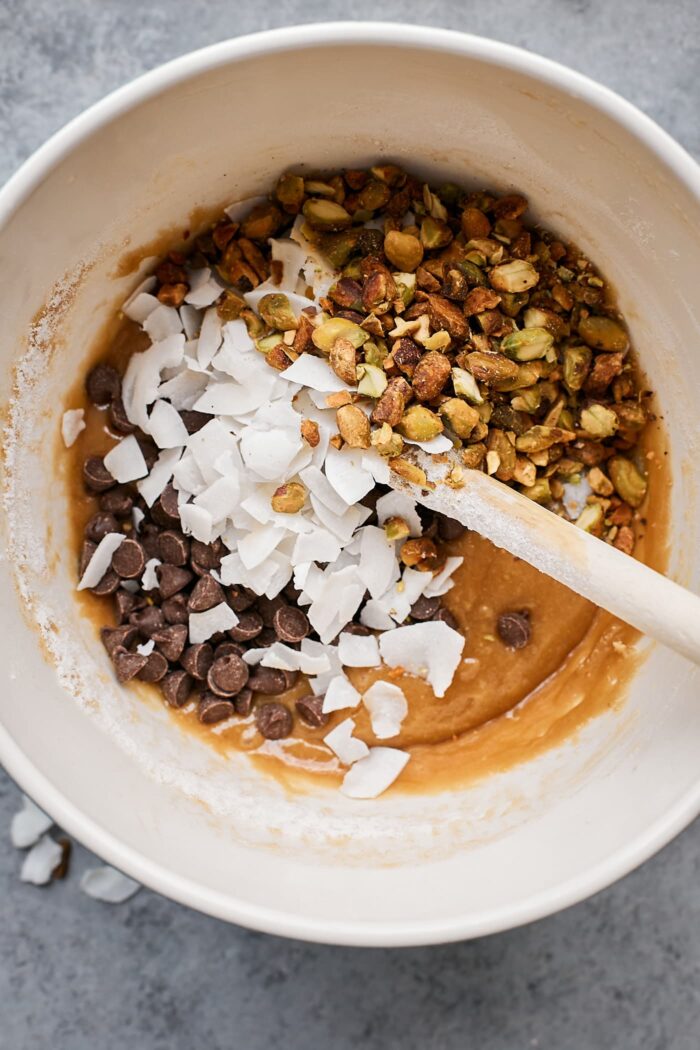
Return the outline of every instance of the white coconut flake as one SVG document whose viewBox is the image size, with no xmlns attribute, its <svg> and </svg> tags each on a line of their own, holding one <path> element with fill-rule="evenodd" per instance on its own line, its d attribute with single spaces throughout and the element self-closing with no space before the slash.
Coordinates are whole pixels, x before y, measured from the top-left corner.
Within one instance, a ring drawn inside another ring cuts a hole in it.
<svg viewBox="0 0 700 1050">
<path fill-rule="evenodd" d="M 299 651 L 292 649 L 280 642 L 276 642 L 264 650 L 260 662 L 262 666 L 283 670 L 294 671 L 301 669 L 301 654 Z"/>
<path fill-rule="evenodd" d="M 373 598 L 380 598 L 398 578 L 400 572 L 394 543 L 388 541 L 384 530 L 375 526 L 366 526 L 360 530 L 360 560 L 358 568 L 358 574 Z"/>
<path fill-rule="evenodd" d="M 108 533 L 101 539 L 88 564 L 77 586 L 78 590 L 94 587 L 98 584 L 110 567 L 113 554 L 126 538 L 124 533 Z"/>
<path fill-rule="evenodd" d="M 185 303 L 179 309 L 180 316 L 185 334 L 188 340 L 197 339 L 201 328 L 202 318 L 200 311 L 191 305 Z"/>
<path fill-rule="evenodd" d="M 381 662 L 377 638 L 373 635 L 363 636 L 344 631 L 339 634 L 338 645 L 338 655 L 342 665 L 348 667 L 374 667 L 379 666 Z"/>
<path fill-rule="evenodd" d="M 580 481 L 576 483 L 570 481 L 565 483 L 563 487 L 562 503 L 569 517 L 575 520 L 580 515 L 587 503 L 588 497 L 592 494 L 592 490 L 586 477 L 582 477 Z"/>
<path fill-rule="evenodd" d="M 151 312 L 141 326 L 155 344 L 171 336 L 182 332 L 182 322 L 178 310 L 172 307 L 160 304 Z"/>
<path fill-rule="evenodd" d="M 148 473 L 148 468 L 142 452 L 137 440 L 134 435 L 127 435 L 104 456 L 104 465 L 114 479 L 120 484 L 129 482 L 145 477 Z"/>
<path fill-rule="evenodd" d="M 334 515 L 342 516 L 348 509 L 348 505 L 337 493 L 321 470 L 316 465 L 310 465 L 300 472 L 300 479 L 311 493 L 317 497 Z"/>
<path fill-rule="evenodd" d="M 310 532 L 298 536 L 295 545 L 292 557 L 293 565 L 313 561 L 325 563 L 335 563 L 340 554 L 341 548 L 340 542 L 332 533 L 325 529 L 315 529 Z"/>
<path fill-rule="evenodd" d="M 272 526 L 263 526 L 257 530 L 249 532 L 238 544 L 238 553 L 243 564 L 246 569 L 254 569 L 267 559 L 285 536 L 285 530 Z"/>
<path fill-rule="evenodd" d="M 303 353 L 286 369 L 280 373 L 284 379 L 325 394 L 344 391 L 351 389 L 334 373 L 326 360 L 308 353 Z"/>
<path fill-rule="evenodd" d="M 20 872 L 21 881 L 37 885 L 46 885 L 51 881 L 53 872 L 61 862 L 63 854 L 62 847 L 48 835 L 44 835 L 29 851 L 25 857 Z"/>
<path fill-rule="evenodd" d="M 351 799 L 373 799 L 379 796 L 393 784 L 405 767 L 410 757 L 409 753 L 394 748 L 374 747 L 369 750 L 369 754 L 354 764 L 345 775 L 340 791 Z"/>
<path fill-rule="evenodd" d="M 393 517 L 399 517 L 404 519 L 409 527 L 411 537 L 418 537 L 422 536 L 422 525 L 418 514 L 416 501 L 404 493 L 392 491 L 382 496 L 377 500 L 376 509 L 379 524 L 383 526 L 387 519 Z"/>
<path fill-rule="evenodd" d="M 273 260 L 278 261 L 282 264 L 282 277 L 278 288 L 280 292 L 294 291 L 298 282 L 299 274 L 306 261 L 306 254 L 303 248 L 294 241 L 286 239 L 270 239 L 269 243 Z"/>
<path fill-rule="evenodd" d="M 222 343 L 222 322 L 216 310 L 211 308 L 204 315 L 197 343 L 197 361 L 204 368 L 208 367 Z"/>
<path fill-rule="evenodd" d="M 194 502 L 196 506 L 204 509 L 209 513 L 213 521 L 220 521 L 230 516 L 239 504 L 240 498 L 240 485 L 238 477 L 234 474 L 224 477 L 220 477 L 194 498 Z"/>
<path fill-rule="evenodd" d="M 381 680 L 374 683 L 363 695 L 363 702 L 369 713 L 373 732 L 378 739 L 388 739 L 398 735 L 403 721 L 408 713 L 408 705 L 404 692 L 397 686 Z"/>
<path fill-rule="evenodd" d="M 280 484 L 287 479 L 290 465 L 297 453 L 302 447 L 301 437 L 291 438 L 285 431 L 265 432 L 247 428 L 241 436 L 241 453 L 245 464 L 261 478 L 268 481 L 276 481 Z"/>
<path fill-rule="evenodd" d="M 141 585 L 144 590 L 150 590 L 157 589 L 159 585 L 158 577 L 155 569 L 163 563 L 158 558 L 151 558 L 146 562 L 141 580 Z"/>
<path fill-rule="evenodd" d="M 374 480 L 371 474 L 362 467 L 362 454 L 360 450 L 346 448 L 341 451 L 331 447 L 328 451 L 325 462 L 325 472 L 329 482 L 338 495 L 349 505 L 357 503 L 374 487 Z"/>
<path fill-rule="evenodd" d="M 49 830 L 53 823 L 52 818 L 45 813 L 26 795 L 22 795 L 22 808 L 13 815 L 10 827 L 10 837 L 13 846 L 18 849 L 26 849 L 35 844 L 43 834 Z"/>
<path fill-rule="evenodd" d="M 355 728 L 355 722 L 351 717 L 341 722 L 324 737 L 324 741 L 336 755 L 342 764 L 351 766 L 369 755 L 370 749 L 363 741 L 353 736 Z"/>
<path fill-rule="evenodd" d="M 213 535 L 213 522 L 211 514 L 207 510 L 192 503 L 180 505 L 180 520 L 183 532 L 188 535 L 203 543 L 211 543 Z"/>
<path fill-rule="evenodd" d="M 148 476 L 137 483 L 137 489 L 149 508 L 161 494 L 168 484 L 173 476 L 174 471 L 182 453 L 182 447 L 164 450 L 160 453 Z"/>
<path fill-rule="evenodd" d="M 394 621 L 386 610 L 384 605 L 378 600 L 370 599 L 364 605 L 360 615 L 360 622 L 365 626 L 373 630 L 383 631 L 393 629 L 395 625 Z"/>
<path fill-rule="evenodd" d="M 399 667 L 428 681 L 436 697 L 443 697 L 450 685 L 460 661 L 465 642 L 464 636 L 440 620 L 399 627 L 380 636 L 379 645 L 383 661 L 390 667 Z"/>
<path fill-rule="evenodd" d="M 357 707 L 361 700 L 361 696 L 344 675 L 340 674 L 332 678 L 327 688 L 323 703 L 323 713 L 329 713 L 338 710 Z"/>
<path fill-rule="evenodd" d="M 150 656 L 153 651 L 155 647 L 155 643 L 153 639 L 149 639 L 149 640 L 136 646 L 136 651 L 139 655 L 146 656 Z"/>
<path fill-rule="evenodd" d="M 213 304 L 221 295 L 223 291 L 222 285 L 217 282 L 215 278 L 211 276 L 211 271 L 203 271 L 209 275 L 207 279 L 198 284 L 196 288 L 191 287 L 185 298 L 185 303 L 199 309 L 207 308 Z"/>
<path fill-rule="evenodd" d="M 427 597 L 438 597 L 444 595 L 454 586 L 454 582 L 451 578 L 456 569 L 463 563 L 465 558 L 454 556 L 448 557 L 442 570 L 431 578 L 423 593 Z"/>
<path fill-rule="evenodd" d="M 169 402 L 160 399 L 155 401 L 149 417 L 149 432 L 159 449 L 170 449 L 186 445 L 189 438 L 187 430 L 178 412 Z"/>
<path fill-rule="evenodd" d="M 427 441 L 419 441 L 405 438 L 406 443 L 419 447 L 424 451 L 433 454 L 443 453 L 453 449 L 453 442 L 443 434 L 441 434 Z"/>
<path fill-rule="evenodd" d="M 75 442 L 80 434 L 85 428 L 84 413 L 84 409 L 75 409 L 71 410 L 67 410 L 63 413 L 61 427 L 62 438 L 66 448 L 70 448 Z"/>
<path fill-rule="evenodd" d="M 122 306 L 122 311 L 127 318 L 142 326 L 149 316 L 161 305 L 157 297 L 146 291 L 137 292 Z"/>
<path fill-rule="evenodd" d="M 198 644 L 206 641 L 215 633 L 228 631 L 239 622 L 237 616 L 227 603 L 223 602 L 205 612 L 189 614 L 189 639 L 191 644 Z"/>
<path fill-rule="evenodd" d="M 92 898 L 106 903 L 115 904 L 123 903 L 131 897 L 141 888 L 140 884 L 110 866 L 102 866 L 86 870 L 81 877 L 80 888 L 87 895 Z"/>
<path fill-rule="evenodd" d="M 303 674 L 310 675 L 320 675 L 331 671 L 332 661 L 337 659 L 337 652 L 335 647 L 325 646 L 310 639 L 303 639 L 301 645 L 300 669 Z"/>
</svg>

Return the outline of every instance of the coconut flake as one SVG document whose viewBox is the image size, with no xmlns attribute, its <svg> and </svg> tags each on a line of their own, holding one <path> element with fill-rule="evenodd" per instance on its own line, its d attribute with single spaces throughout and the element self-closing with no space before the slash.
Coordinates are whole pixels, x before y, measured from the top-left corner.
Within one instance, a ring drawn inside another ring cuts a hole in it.
<svg viewBox="0 0 700 1050">
<path fill-rule="evenodd" d="M 379 600 L 371 599 L 365 603 L 360 615 L 360 622 L 365 626 L 373 630 L 383 631 L 393 629 L 395 625 L 394 621 L 386 610 L 384 605 Z"/>
<path fill-rule="evenodd" d="M 72 410 L 67 410 L 63 413 L 61 425 L 62 438 L 66 448 L 70 448 L 75 442 L 80 434 L 85 428 L 84 413 L 84 409 L 76 409 Z"/>
<path fill-rule="evenodd" d="M 454 581 L 451 579 L 452 575 L 463 562 L 464 557 L 448 557 L 443 568 L 439 573 L 432 577 L 423 593 L 427 597 L 438 597 L 447 593 L 454 585 Z"/>
<path fill-rule="evenodd" d="M 373 799 L 383 793 L 398 777 L 406 765 L 410 757 L 409 753 L 394 748 L 380 747 L 369 748 L 369 754 L 355 763 L 345 775 L 340 791 L 350 798 L 361 799 Z"/>
<path fill-rule="evenodd" d="M 303 639 L 301 645 L 300 670 L 305 675 L 320 675 L 331 671 L 332 659 L 337 660 L 337 653 L 335 647 L 325 646 L 310 639 Z"/>
<path fill-rule="evenodd" d="M 187 430 L 178 412 L 169 402 L 159 399 L 154 404 L 149 417 L 149 432 L 159 449 L 169 449 L 186 445 L 189 438 Z"/>
<path fill-rule="evenodd" d="M 323 703 L 323 713 L 329 713 L 338 710 L 357 707 L 361 700 L 361 696 L 344 675 L 340 674 L 331 679 L 327 687 Z"/>
<path fill-rule="evenodd" d="M 134 435 L 127 435 L 104 456 L 104 465 L 116 482 L 122 484 L 142 478 L 148 474 L 148 468 L 142 452 L 137 440 Z"/>
<path fill-rule="evenodd" d="M 311 390 L 318 391 L 325 394 L 344 391 L 351 389 L 334 373 L 326 360 L 308 353 L 302 353 L 289 367 L 280 373 L 283 378 L 291 382 L 297 383 Z"/>
<path fill-rule="evenodd" d="M 302 448 L 301 436 L 292 438 L 284 431 L 264 432 L 248 428 L 241 435 L 241 454 L 246 465 L 264 480 L 281 483 L 286 480 L 289 467 L 298 451 Z"/>
<path fill-rule="evenodd" d="M 155 344 L 171 336 L 182 332 L 182 322 L 178 310 L 172 307 L 160 304 L 150 313 L 142 325 L 143 329 Z"/>
<path fill-rule="evenodd" d="M 342 665 L 348 667 L 372 667 L 379 666 L 381 662 L 377 639 L 374 635 L 363 636 L 344 631 L 339 634 L 338 645 L 338 655 Z"/>
<path fill-rule="evenodd" d="M 262 651 L 264 654 L 260 661 L 262 666 L 283 670 L 292 671 L 296 671 L 301 669 L 301 654 L 299 651 L 292 649 L 280 642 L 276 642 Z"/>
<path fill-rule="evenodd" d="M 441 434 L 427 441 L 419 441 L 405 438 L 406 443 L 420 448 L 424 451 L 433 454 L 437 454 L 449 451 L 453 449 L 453 442 L 443 434 Z"/>
<path fill-rule="evenodd" d="M 163 563 L 157 558 L 151 558 L 146 562 L 141 580 L 141 585 L 144 590 L 152 590 L 159 588 L 159 581 L 155 569 Z"/>
<path fill-rule="evenodd" d="M 303 248 L 293 240 L 283 239 L 269 239 L 272 259 L 282 264 L 282 277 L 277 289 L 284 292 L 295 291 L 301 269 L 306 261 L 306 254 Z"/>
<path fill-rule="evenodd" d="M 94 587 L 98 584 L 110 567 L 113 554 L 126 538 L 124 533 L 108 533 L 102 538 L 92 556 L 77 586 L 78 590 Z"/>
<path fill-rule="evenodd" d="M 194 498 L 194 502 L 196 506 L 204 509 L 209 513 L 213 521 L 220 521 L 230 516 L 238 505 L 240 498 L 240 484 L 237 475 L 220 477 Z"/>
<path fill-rule="evenodd" d="M 26 795 L 22 795 L 22 808 L 13 815 L 10 827 L 10 837 L 13 846 L 18 849 L 26 849 L 36 843 L 39 839 L 53 824 L 52 818 L 45 813 Z"/>
<path fill-rule="evenodd" d="M 185 297 L 185 303 L 199 309 L 211 306 L 222 294 L 223 288 L 211 274 L 209 268 L 198 272 L 204 276 L 195 283 L 192 279 L 197 271 L 192 272 L 190 276 L 191 281 L 190 288 Z"/>
<path fill-rule="evenodd" d="M 370 750 L 362 740 L 354 737 L 355 723 L 352 718 L 348 718 L 341 722 L 324 737 L 324 741 L 331 749 L 342 763 L 349 766 L 369 756 Z"/>
<path fill-rule="evenodd" d="M 137 489 L 149 508 L 161 494 L 168 484 L 173 476 L 174 471 L 182 453 L 182 447 L 164 450 L 160 453 L 148 476 L 137 483 Z"/>
<path fill-rule="evenodd" d="M 578 483 L 569 481 L 564 484 L 563 488 L 562 503 L 569 517 L 575 520 L 579 516 L 586 505 L 588 497 L 593 493 L 587 477 L 583 476 Z"/>
<path fill-rule="evenodd" d="M 464 636 L 440 620 L 399 627 L 380 636 L 379 645 L 383 661 L 390 667 L 400 667 L 409 672 L 424 678 L 429 682 L 436 697 L 443 697 L 450 685 L 460 661 L 465 642 Z"/>
<path fill-rule="evenodd" d="M 53 872 L 61 862 L 63 855 L 62 847 L 48 835 L 44 835 L 29 851 L 25 857 L 20 872 L 21 881 L 37 885 L 46 885 L 51 881 Z"/>
<path fill-rule="evenodd" d="M 404 693 L 399 687 L 381 680 L 374 683 L 363 695 L 363 702 L 369 713 L 373 732 L 378 739 L 387 739 L 398 735 L 403 721 L 408 713 L 408 704 Z"/>
<path fill-rule="evenodd" d="M 180 520 L 182 529 L 185 534 L 191 535 L 197 540 L 203 543 L 211 543 L 213 534 L 213 522 L 211 514 L 203 508 L 192 503 L 188 503 L 180 506 Z"/>
<path fill-rule="evenodd" d="M 254 569 L 267 559 L 284 537 L 285 531 L 274 526 L 264 526 L 256 530 L 250 532 L 238 542 L 238 553 L 243 564 L 246 569 Z"/>
<path fill-rule="evenodd" d="M 122 311 L 126 317 L 140 325 L 143 325 L 151 314 L 161 305 L 157 297 L 146 291 L 139 292 L 138 289 L 123 306 Z"/>
<path fill-rule="evenodd" d="M 300 534 L 296 540 L 292 557 L 293 564 L 306 563 L 312 561 L 327 563 L 335 563 L 340 554 L 341 546 L 337 538 L 328 530 L 319 528 L 304 534 Z"/>
<path fill-rule="evenodd" d="M 206 641 L 214 634 L 220 632 L 226 632 L 236 625 L 239 621 L 237 616 L 227 603 L 223 602 L 210 609 L 200 613 L 189 613 L 189 639 L 191 644 L 198 644 Z"/>
<path fill-rule="evenodd" d="M 335 491 L 347 504 L 352 505 L 359 502 L 374 486 L 374 480 L 371 474 L 362 467 L 362 454 L 360 450 L 346 448 L 341 451 L 331 447 L 328 451 L 325 461 L 325 472 L 328 480 Z"/>
<path fill-rule="evenodd" d="M 131 897 L 141 888 L 139 883 L 131 879 L 110 866 L 102 866 L 86 870 L 83 874 L 80 881 L 80 889 L 91 898 L 107 903 L 116 904 L 123 903 Z"/>
<path fill-rule="evenodd" d="M 359 576 L 369 591 L 372 598 L 380 598 L 399 577 L 400 571 L 396 555 L 394 544 L 388 541 L 384 530 L 375 526 L 366 526 L 360 530 L 360 560 L 358 568 Z"/>
<path fill-rule="evenodd" d="M 136 646 L 136 651 L 139 655 L 146 656 L 150 656 L 153 651 L 155 647 L 155 643 L 153 639 L 149 639 L 149 640 Z"/>
<path fill-rule="evenodd" d="M 422 525 L 418 514 L 416 501 L 404 493 L 393 491 L 380 497 L 376 504 L 376 511 L 379 524 L 383 526 L 387 519 L 393 517 L 399 517 L 404 519 L 409 527 L 411 537 L 418 537 L 422 536 Z"/>
</svg>

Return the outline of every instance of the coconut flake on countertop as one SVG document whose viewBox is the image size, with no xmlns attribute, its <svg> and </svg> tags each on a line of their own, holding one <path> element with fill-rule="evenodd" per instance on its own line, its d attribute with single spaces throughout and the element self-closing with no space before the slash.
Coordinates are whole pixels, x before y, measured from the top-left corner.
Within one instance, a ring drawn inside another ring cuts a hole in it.
<svg viewBox="0 0 700 1050">
<path fill-rule="evenodd" d="M 363 695 L 363 703 L 369 713 L 373 732 L 378 739 L 387 739 L 398 735 L 403 721 L 408 713 L 408 704 L 404 693 L 398 686 L 378 679 Z"/>
<path fill-rule="evenodd" d="M 190 613 L 188 621 L 190 645 L 205 642 L 215 633 L 228 631 L 239 622 L 238 617 L 226 602 L 222 602 L 210 609 L 199 613 Z"/>
<path fill-rule="evenodd" d="M 379 645 L 383 661 L 390 667 L 399 667 L 428 681 L 436 697 L 443 697 L 450 685 L 460 661 L 465 642 L 462 635 L 441 620 L 399 627 L 380 636 Z"/>
<path fill-rule="evenodd" d="M 79 409 L 67 410 L 63 413 L 61 424 L 62 439 L 66 448 L 70 448 L 75 442 L 81 432 L 85 429 L 86 425 L 84 419 L 84 410 L 80 407 Z"/>
<path fill-rule="evenodd" d="M 96 868 L 87 869 L 81 877 L 80 887 L 83 892 L 94 899 L 107 903 L 116 904 L 123 903 L 135 894 L 141 887 L 139 883 L 110 866 L 101 866 Z"/>
<path fill-rule="evenodd" d="M 48 835 L 43 835 L 29 851 L 25 857 L 20 872 L 21 881 L 37 885 L 46 885 L 51 881 L 53 873 L 61 862 L 63 855 L 62 847 Z"/>
<path fill-rule="evenodd" d="M 125 533 L 108 533 L 99 542 L 77 586 L 78 590 L 95 587 L 103 577 L 110 567 L 113 554 L 126 538 Z"/>
<path fill-rule="evenodd" d="M 393 784 L 405 767 L 410 757 L 409 753 L 394 748 L 380 747 L 369 748 L 369 754 L 353 764 L 346 774 L 340 789 L 343 794 L 353 799 L 375 799 Z"/>
<path fill-rule="evenodd" d="M 41 810 L 28 796 L 22 794 L 22 808 L 13 815 L 10 827 L 10 837 L 13 846 L 18 849 L 26 849 L 35 844 L 43 834 L 49 830 L 53 823 L 52 818 Z"/>
<path fill-rule="evenodd" d="M 342 763 L 350 766 L 354 763 L 368 756 L 370 749 L 362 740 L 353 736 L 355 725 L 353 718 L 348 718 L 341 722 L 324 737 L 324 741 L 331 749 Z"/>
</svg>

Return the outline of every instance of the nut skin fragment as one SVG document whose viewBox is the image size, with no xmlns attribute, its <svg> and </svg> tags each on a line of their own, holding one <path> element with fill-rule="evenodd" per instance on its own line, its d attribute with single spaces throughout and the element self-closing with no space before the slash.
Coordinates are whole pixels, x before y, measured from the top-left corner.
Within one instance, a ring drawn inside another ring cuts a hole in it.
<svg viewBox="0 0 700 1050">
<path fill-rule="evenodd" d="M 351 386 L 356 385 L 356 371 L 357 355 L 355 347 L 348 339 L 342 337 L 335 340 L 330 350 L 329 357 L 329 362 L 336 375 L 344 382 Z"/>
<path fill-rule="evenodd" d="M 419 361 L 415 368 L 412 381 L 412 387 L 413 393 L 417 400 L 424 402 L 431 401 L 441 393 L 450 377 L 451 373 L 451 365 L 449 359 L 443 354 L 438 351 L 432 350 L 425 354 Z"/>
<path fill-rule="evenodd" d="M 421 358 L 422 354 L 420 348 L 413 340 L 408 337 L 401 337 L 395 341 L 391 354 L 391 357 L 395 365 L 403 375 L 407 376 L 410 380 L 413 376 L 417 365 Z"/>
<path fill-rule="evenodd" d="M 389 381 L 385 390 L 374 407 L 371 418 L 373 423 L 380 424 L 386 423 L 391 427 L 396 427 L 401 421 L 404 414 L 406 403 L 411 394 L 411 389 L 403 377 L 394 377 Z"/>
<path fill-rule="evenodd" d="M 423 257 L 423 247 L 419 239 L 411 234 L 391 229 L 386 235 L 384 241 L 384 253 L 389 260 L 398 270 L 411 273 L 415 271 L 422 261 Z"/>
<path fill-rule="evenodd" d="M 292 514 L 299 512 L 303 507 L 306 501 L 306 488 L 300 482 L 289 482 L 277 488 L 271 498 L 271 509 L 277 513 Z"/>
<path fill-rule="evenodd" d="M 366 449 L 370 447 L 370 422 L 364 411 L 355 405 L 349 404 L 338 408 L 336 415 L 336 420 L 340 434 L 346 444 L 353 448 Z"/>
</svg>

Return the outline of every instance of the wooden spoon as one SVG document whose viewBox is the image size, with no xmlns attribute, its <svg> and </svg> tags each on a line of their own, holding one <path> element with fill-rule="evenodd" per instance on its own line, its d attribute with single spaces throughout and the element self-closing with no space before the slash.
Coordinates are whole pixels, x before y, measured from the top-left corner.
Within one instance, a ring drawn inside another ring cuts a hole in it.
<svg viewBox="0 0 700 1050">
<path fill-rule="evenodd" d="M 453 518 L 634 627 L 700 665 L 700 598 L 659 573 L 534 502 L 514 489 L 480 471 L 464 469 L 455 455 L 441 456 L 439 460 L 419 449 L 412 449 L 407 458 L 423 470 L 435 489 L 426 489 L 410 482 L 392 470 L 390 484 L 394 489 L 408 493 L 420 504 Z M 452 466 L 462 469 L 464 485 L 454 489 L 443 482 Z"/>
</svg>

